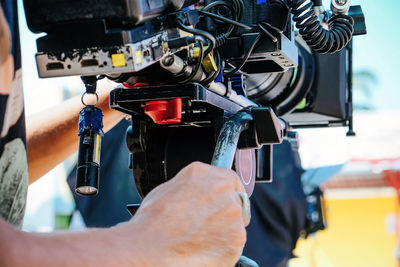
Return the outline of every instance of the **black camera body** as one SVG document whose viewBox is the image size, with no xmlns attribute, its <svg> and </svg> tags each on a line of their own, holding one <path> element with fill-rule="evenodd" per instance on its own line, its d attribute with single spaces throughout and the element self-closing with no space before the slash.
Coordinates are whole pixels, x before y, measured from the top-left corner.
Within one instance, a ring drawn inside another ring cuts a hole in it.
<svg viewBox="0 0 400 267">
<path fill-rule="evenodd" d="M 164 83 L 163 70 L 149 67 L 157 63 L 163 55 L 162 41 L 182 37 L 178 29 L 167 15 L 198 1 L 171 1 L 163 0 L 149 1 L 139 0 L 135 1 L 121 0 L 83 1 L 42 1 L 24 0 L 28 26 L 34 33 L 47 32 L 47 36 L 37 39 L 38 53 L 37 57 L 40 77 L 50 77 L 72 75 L 92 75 L 109 74 L 113 77 L 122 73 L 129 73 L 143 80 L 155 80 L 156 84 Z M 277 114 L 281 116 L 293 127 L 302 127 L 348 125 L 352 113 L 349 81 L 351 53 L 351 43 L 346 49 L 331 55 L 312 52 L 307 44 L 295 42 L 293 20 L 285 7 L 275 1 L 261 5 L 256 1 L 243 1 L 246 6 L 245 13 L 240 22 L 249 24 L 253 24 L 264 21 L 276 29 L 281 29 L 281 33 L 271 32 L 278 41 L 274 42 L 269 38 L 263 38 L 254 49 L 242 69 L 245 73 L 253 75 L 247 82 L 248 97 L 263 105 L 272 106 Z M 236 30 L 219 49 L 221 57 L 235 63 L 243 57 L 257 34 Z M 143 55 L 149 55 L 140 66 L 129 60 L 122 67 L 111 60 L 110 54 L 124 54 L 124 58 L 133 58 L 137 50 Z M 366 33 L 361 9 L 356 6 L 351 8 L 349 14 L 358 20 L 359 29 L 353 35 Z M 218 25 L 208 17 L 199 27 L 215 30 Z M 98 60 L 93 53 L 93 49 L 97 49 Z M 40 63 L 42 58 L 46 58 L 46 65 Z M 295 66 L 298 70 L 295 76 L 293 72 Z M 160 75 L 160 81 L 153 78 Z M 214 2 L 209 0 L 205 4 Z"/>
<path fill-rule="evenodd" d="M 134 1 L 126 0 L 87 0 L 83 1 L 75 0 L 46 0 L 42 1 L 36 0 L 27 0 L 24 4 L 28 26 L 32 32 L 38 33 L 43 32 L 50 33 L 58 32 L 63 25 L 67 26 L 75 22 L 83 23 L 97 21 L 104 21 L 107 30 L 113 30 L 120 31 L 125 29 L 129 30 L 136 26 L 163 14 L 167 14 L 179 10 L 188 5 L 197 1 L 189 0 L 138 0 Z"/>
<path fill-rule="evenodd" d="M 352 135 L 352 92 L 351 88 L 352 58 L 351 36 L 365 33 L 364 17 L 360 7 L 336 7 L 334 13 L 328 11 L 315 14 L 316 7 L 306 0 L 293 1 L 279 0 L 264 1 L 260 0 L 205 1 L 185 0 L 45 0 L 23 0 L 29 29 L 36 33 L 43 32 L 48 33 L 37 40 L 38 51 L 36 58 L 40 78 L 76 75 L 97 79 L 105 77 L 123 84 L 110 93 L 110 107 L 132 116 L 132 125 L 127 132 L 127 143 L 132 156 L 132 166 L 139 191 L 144 196 L 157 185 L 173 177 L 182 167 L 196 160 L 210 163 L 218 133 L 225 118 L 245 108 L 260 106 L 270 107 L 291 128 L 304 127 L 348 126 Z M 260 149 L 239 142 L 234 168 L 246 176 L 241 179 L 255 181 L 271 181 L 271 145 Z"/>
</svg>

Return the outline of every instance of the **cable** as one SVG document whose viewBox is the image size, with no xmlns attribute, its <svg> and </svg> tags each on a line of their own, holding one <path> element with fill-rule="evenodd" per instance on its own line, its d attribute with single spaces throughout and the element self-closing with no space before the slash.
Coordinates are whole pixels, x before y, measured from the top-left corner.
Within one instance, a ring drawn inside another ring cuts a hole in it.
<svg viewBox="0 0 400 267">
<path fill-rule="evenodd" d="M 233 31 L 235 27 L 236 26 L 247 29 L 252 29 L 252 27 L 241 23 L 234 20 L 229 19 L 219 15 L 205 11 L 199 11 L 199 13 L 210 17 L 212 18 L 221 20 L 232 25 L 230 27 L 227 31 L 227 32 L 221 34 L 216 37 L 216 47 L 219 47 L 223 45 L 226 41 L 226 40 L 230 35 Z"/>
<path fill-rule="evenodd" d="M 238 66 L 224 74 L 224 76 L 228 77 L 233 75 L 243 67 L 250 56 L 255 47 L 259 41 L 261 37 L 261 34 L 258 34 L 258 35 L 253 43 L 247 52 L 247 53 Z"/>
<path fill-rule="evenodd" d="M 233 1 L 235 5 L 236 3 L 238 14 L 238 21 L 241 21 L 243 13 L 244 5 L 243 1 L 241 0 L 234 0 L 235 1 Z"/>
<path fill-rule="evenodd" d="M 216 76 L 217 77 L 221 70 L 221 58 L 219 53 L 216 49 L 215 53 L 217 65 L 217 70 L 211 74 L 206 77 L 202 82 L 201 80 L 201 84 L 206 85 L 215 80 Z"/>
<path fill-rule="evenodd" d="M 334 53 L 344 48 L 351 39 L 354 31 L 353 24 L 354 26 L 354 19 L 350 16 L 341 14 L 333 16 L 328 22 L 328 29 L 324 28 L 315 13 L 312 2 L 310 1 L 306 4 L 304 3 L 308 0 L 296 0 L 291 2 L 290 6 L 294 21 L 296 22 L 296 26 L 304 40 L 313 50 L 319 53 Z"/>
<path fill-rule="evenodd" d="M 199 13 L 216 19 L 220 20 L 233 25 L 236 26 L 246 29 L 250 30 L 252 27 L 241 23 L 224 17 L 223 16 L 212 13 L 205 11 L 199 11 Z"/>
<path fill-rule="evenodd" d="M 259 23 L 258 26 L 260 30 L 272 40 L 272 42 L 277 43 L 278 39 L 273 35 Z"/>
<path fill-rule="evenodd" d="M 222 46 L 226 41 L 235 28 L 235 24 L 234 26 L 233 23 L 238 23 L 237 21 L 241 19 L 242 14 L 242 10 L 243 4 L 240 0 L 234 0 L 229 2 L 223 1 L 215 1 L 209 4 L 200 11 L 203 15 L 207 15 L 211 17 L 216 24 L 222 23 L 216 19 L 219 19 L 230 24 L 229 28 L 227 29 L 225 33 L 220 34 L 216 36 L 216 47 Z M 214 8 L 221 7 L 223 6 L 226 7 L 231 11 L 232 20 L 220 15 L 209 12 L 208 11 Z M 242 26 L 243 24 L 239 25 Z"/>
<path fill-rule="evenodd" d="M 234 8 L 236 8 L 231 4 L 234 2 L 219 1 L 216 1 L 212 2 L 206 6 L 201 10 L 206 11 L 207 11 L 215 7 L 223 5 L 221 6 L 230 6 Z"/>
<path fill-rule="evenodd" d="M 199 57 L 194 68 L 191 73 L 188 77 L 181 81 L 179 82 L 182 83 L 186 83 L 191 81 L 195 76 L 201 67 L 201 64 L 203 60 L 204 56 L 204 49 L 203 42 L 200 40 L 198 40 L 200 50 Z"/>
<path fill-rule="evenodd" d="M 178 20 L 176 21 L 179 28 L 184 31 L 191 33 L 195 35 L 199 35 L 209 40 L 209 44 L 208 47 L 204 53 L 204 55 L 206 55 L 210 53 L 211 51 L 215 49 L 216 41 L 215 37 L 211 34 L 210 33 L 199 29 L 195 29 L 187 26 L 183 24 L 181 20 Z"/>
</svg>

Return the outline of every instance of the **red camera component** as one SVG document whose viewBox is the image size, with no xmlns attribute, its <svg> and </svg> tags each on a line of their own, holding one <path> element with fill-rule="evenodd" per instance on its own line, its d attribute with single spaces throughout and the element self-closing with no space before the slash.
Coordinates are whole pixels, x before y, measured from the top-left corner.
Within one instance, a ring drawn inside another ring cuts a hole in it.
<svg viewBox="0 0 400 267">
<path fill-rule="evenodd" d="M 172 100 L 162 100 L 148 101 L 144 106 L 144 113 L 152 119 L 155 124 L 177 124 L 181 122 L 182 116 L 182 98 L 177 98 Z"/>
</svg>

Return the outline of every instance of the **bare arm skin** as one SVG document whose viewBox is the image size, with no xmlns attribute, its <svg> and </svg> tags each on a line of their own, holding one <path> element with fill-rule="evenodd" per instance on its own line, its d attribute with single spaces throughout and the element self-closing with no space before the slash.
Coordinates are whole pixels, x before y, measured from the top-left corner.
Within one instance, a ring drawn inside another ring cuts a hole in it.
<svg viewBox="0 0 400 267">
<path fill-rule="evenodd" d="M 3 12 L 2 8 L 0 6 L 0 94 L 8 95 L 11 88 L 11 84 L 13 77 L 14 65 L 13 58 L 10 53 L 11 45 L 11 40 L 10 31 Z"/>
<path fill-rule="evenodd" d="M 94 229 L 83 232 L 51 234 L 36 234 L 20 232 L 0 220 L 0 266 L 14 267 L 19 266 L 39 266 L 43 267 L 54 266 L 94 266 L 98 267 L 107 266 L 160 266 L 189 267 L 206 266 L 233 267 L 240 255 L 246 238 L 245 225 L 249 224 L 242 219 L 241 201 L 235 191 L 245 191 L 234 171 L 199 163 L 193 163 L 186 167 L 171 180 L 154 189 L 144 200 L 136 215 L 129 222 L 121 224 L 111 229 Z"/>
<path fill-rule="evenodd" d="M 0 65 L 2 64 L 5 59 L 9 56 L 11 47 L 11 40 L 10 31 L 3 12 L 3 10 L 0 6 Z"/>
<path fill-rule="evenodd" d="M 18 267 L 29 266 L 45 267 L 58 266 L 125 266 L 134 260 L 136 262 L 130 266 L 145 266 L 142 257 L 146 254 L 141 249 L 140 242 L 133 238 L 137 231 L 132 224 L 130 231 L 124 232 L 125 236 L 131 235 L 131 244 L 128 244 L 121 235 L 121 229 L 117 227 L 110 229 L 92 229 L 82 232 L 58 233 L 46 234 L 28 233 L 17 230 L 0 219 L 0 266 Z M 131 259 L 127 259 L 128 254 L 126 245 L 129 245 Z"/>
<path fill-rule="evenodd" d="M 80 110 L 84 107 L 79 96 L 66 101 L 58 106 L 31 116 L 26 119 L 26 125 L 28 153 L 29 183 L 31 184 L 63 161 L 78 149 L 78 123 Z M 99 96 L 99 102 L 96 106 L 103 110 L 104 117 L 103 119 L 105 132 L 115 126 L 123 117 L 122 113 L 109 108 L 108 95 L 112 85 L 106 82 L 105 85 L 98 86 L 97 92 Z"/>
</svg>

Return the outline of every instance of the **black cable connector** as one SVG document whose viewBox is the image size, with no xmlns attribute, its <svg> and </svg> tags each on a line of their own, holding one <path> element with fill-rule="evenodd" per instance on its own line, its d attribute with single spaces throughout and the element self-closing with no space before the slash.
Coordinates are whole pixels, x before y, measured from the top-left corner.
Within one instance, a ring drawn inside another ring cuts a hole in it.
<svg viewBox="0 0 400 267">
<path fill-rule="evenodd" d="M 187 36 L 189 37 L 185 37 L 173 39 L 168 41 L 168 47 L 173 49 L 174 48 L 178 48 L 182 47 L 187 46 L 196 42 L 196 37 L 194 36 Z"/>
</svg>

